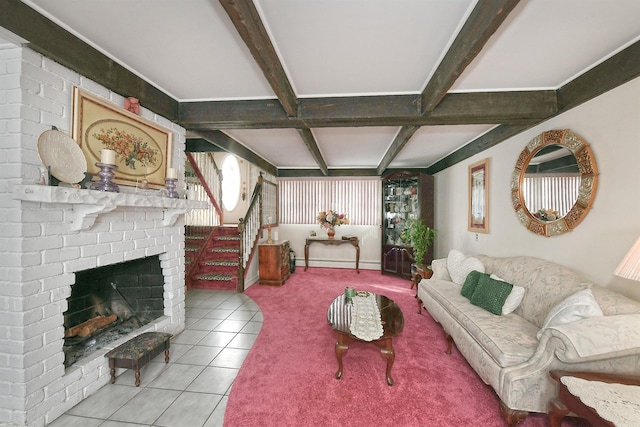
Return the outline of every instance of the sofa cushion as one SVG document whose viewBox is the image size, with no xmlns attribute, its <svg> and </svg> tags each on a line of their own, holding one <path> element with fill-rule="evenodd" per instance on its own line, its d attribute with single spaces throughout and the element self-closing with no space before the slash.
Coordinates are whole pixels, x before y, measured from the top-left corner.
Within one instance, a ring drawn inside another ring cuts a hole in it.
<svg viewBox="0 0 640 427">
<path fill-rule="evenodd" d="M 433 302 L 439 304 L 463 328 L 468 331 L 471 337 L 487 352 L 497 365 L 504 367 L 514 366 L 527 361 L 534 354 L 538 344 L 536 333 L 539 328 L 514 313 L 504 316 L 496 316 L 482 308 L 472 305 L 469 300 L 460 294 L 460 286 L 447 281 L 435 280 L 424 280 L 419 285 L 419 297 L 423 301 L 430 297 Z"/>
<path fill-rule="evenodd" d="M 490 257 L 477 255 L 486 267 L 485 272 L 497 275 L 509 283 L 524 287 L 526 291 L 522 302 L 514 313 L 520 315 L 540 328 L 543 324 L 548 312 L 556 305 L 570 295 L 580 290 L 594 285 L 574 271 L 566 267 L 544 259 L 526 256 L 506 257 Z"/>
<path fill-rule="evenodd" d="M 507 298 L 502 308 L 502 315 L 506 315 L 512 313 L 521 303 L 525 293 L 525 289 L 521 286 L 513 285 L 513 289 Z M 503 279 L 491 273 L 490 278 L 497 280 L 504 281 Z"/>
<path fill-rule="evenodd" d="M 525 293 L 525 288 L 517 285 L 513 285 L 513 288 L 506 301 L 502 308 L 502 315 L 506 315 L 511 313 L 515 311 L 521 303 L 524 297 Z"/>
<path fill-rule="evenodd" d="M 479 282 L 481 276 L 487 273 L 482 273 L 476 270 L 472 270 L 467 276 L 461 289 L 461 295 L 462 295 L 470 300 Z"/>
<path fill-rule="evenodd" d="M 449 253 L 447 259 L 447 268 L 450 276 L 453 282 L 459 285 L 463 284 L 466 278 L 471 271 L 476 270 L 482 273 L 485 273 L 485 268 L 481 261 L 474 257 L 468 257 L 458 250 L 453 249 Z"/>
<path fill-rule="evenodd" d="M 544 328 L 565 324 L 592 317 L 602 317 L 603 313 L 593 295 L 591 289 L 584 289 L 573 294 L 566 298 L 550 310 L 541 329 L 538 333 L 538 338 L 540 337 Z"/>
<path fill-rule="evenodd" d="M 476 287 L 470 300 L 472 304 L 481 307 L 490 312 L 497 315 L 502 315 L 502 308 L 507 298 L 513 289 L 513 285 L 510 284 L 503 281 L 493 279 L 487 276 L 480 276 L 478 284 Z"/>
</svg>

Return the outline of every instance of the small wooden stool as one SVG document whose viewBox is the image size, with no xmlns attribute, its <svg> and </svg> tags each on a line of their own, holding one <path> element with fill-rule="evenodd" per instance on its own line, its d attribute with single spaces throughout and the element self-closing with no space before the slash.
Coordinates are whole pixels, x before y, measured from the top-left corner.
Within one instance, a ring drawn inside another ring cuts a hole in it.
<svg viewBox="0 0 640 427">
<path fill-rule="evenodd" d="M 140 369 L 147 363 L 164 350 L 165 356 L 165 363 L 169 362 L 170 339 L 172 335 L 168 333 L 158 332 L 146 332 L 126 342 L 105 354 L 109 359 L 109 364 L 111 376 L 111 384 L 115 383 L 116 377 L 116 368 L 135 369 L 135 387 L 140 386 Z"/>
</svg>

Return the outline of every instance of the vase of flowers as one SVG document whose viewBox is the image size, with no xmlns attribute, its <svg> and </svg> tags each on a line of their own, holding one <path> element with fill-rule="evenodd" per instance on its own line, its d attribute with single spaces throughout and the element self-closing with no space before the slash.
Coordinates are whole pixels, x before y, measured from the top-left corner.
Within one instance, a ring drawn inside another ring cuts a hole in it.
<svg viewBox="0 0 640 427">
<path fill-rule="evenodd" d="M 534 216 L 534 217 L 543 221 L 554 221 L 558 219 L 559 218 L 559 214 L 557 210 L 549 209 L 540 209 L 532 215 Z"/>
<path fill-rule="evenodd" d="M 346 218 L 345 214 L 340 214 L 333 210 L 329 210 L 325 211 L 319 212 L 317 219 L 320 226 L 327 229 L 327 234 L 330 239 L 333 239 L 335 235 L 335 226 L 339 226 L 345 224 L 349 224 L 349 220 Z"/>
</svg>

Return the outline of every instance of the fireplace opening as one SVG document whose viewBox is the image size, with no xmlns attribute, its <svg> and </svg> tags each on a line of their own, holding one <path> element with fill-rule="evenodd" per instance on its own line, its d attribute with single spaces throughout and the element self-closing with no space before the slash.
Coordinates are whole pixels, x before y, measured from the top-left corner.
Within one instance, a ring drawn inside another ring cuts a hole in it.
<svg viewBox="0 0 640 427">
<path fill-rule="evenodd" d="M 164 278 L 158 255 L 132 261 L 77 272 L 75 284 L 71 287 L 71 295 L 68 299 L 68 309 L 64 314 L 65 338 L 63 348 L 65 356 L 64 367 L 69 367 L 78 360 L 162 316 L 164 312 Z"/>
</svg>

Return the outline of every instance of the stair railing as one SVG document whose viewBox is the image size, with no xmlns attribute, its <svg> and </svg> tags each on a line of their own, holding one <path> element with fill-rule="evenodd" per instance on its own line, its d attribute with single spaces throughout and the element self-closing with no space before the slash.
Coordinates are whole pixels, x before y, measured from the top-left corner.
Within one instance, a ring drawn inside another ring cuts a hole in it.
<svg viewBox="0 0 640 427">
<path fill-rule="evenodd" d="M 277 188 L 276 184 L 264 180 L 261 174 L 254 189 L 245 217 L 239 220 L 238 228 L 240 241 L 238 283 L 237 292 L 244 292 L 244 283 L 246 267 L 254 255 L 260 235 L 261 231 L 265 226 L 270 227 L 277 223 Z"/>
<path fill-rule="evenodd" d="M 196 200 L 209 202 L 209 209 L 198 209 L 187 212 L 185 219 L 185 227 L 190 230 L 189 234 L 202 234 L 203 242 L 186 272 L 188 286 L 191 274 L 196 267 L 201 254 L 206 246 L 206 242 L 211 239 L 211 230 L 222 223 L 223 217 L 223 212 L 218 202 L 221 198 L 222 188 L 222 175 L 211 153 L 197 152 L 191 153 L 187 151 L 186 156 L 188 161 L 185 166 L 185 178 L 187 185 L 187 197 Z"/>
<path fill-rule="evenodd" d="M 187 184 L 187 195 L 193 197 L 197 200 L 206 201 L 210 203 L 210 209 L 206 210 L 193 210 L 186 219 L 187 225 L 197 225 L 216 226 L 223 223 L 223 211 L 218 201 L 221 200 L 222 192 L 222 173 L 215 161 L 212 153 L 198 152 L 191 153 L 187 151 L 186 156 L 191 167 L 187 167 L 185 173 Z"/>
</svg>

